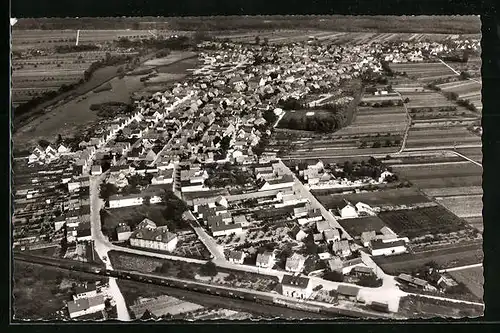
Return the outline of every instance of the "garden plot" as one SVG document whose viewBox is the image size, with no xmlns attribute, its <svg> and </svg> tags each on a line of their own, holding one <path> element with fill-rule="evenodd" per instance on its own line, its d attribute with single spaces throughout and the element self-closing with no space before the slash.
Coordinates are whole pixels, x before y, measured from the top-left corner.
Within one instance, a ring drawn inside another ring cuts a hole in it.
<svg viewBox="0 0 500 333">
<path fill-rule="evenodd" d="M 482 215 L 483 204 L 482 199 L 482 195 L 465 195 L 461 196 L 447 197 L 440 198 L 436 198 L 439 203 L 443 206 L 449 210 L 454 214 L 462 218 L 477 217 Z"/>
<path fill-rule="evenodd" d="M 358 202 L 363 202 L 373 207 L 396 206 L 405 205 L 409 206 L 417 204 L 429 203 L 431 201 L 416 190 L 415 188 L 398 188 L 396 189 L 387 189 L 379 191 L 344 194 L 325 194 L 325 190 L 311 191 L 327 209 L 336 209 L 344 203 L 344 199 L 356 204 Z"/>
<path fill-rule="evenodd" d="M 379 216 L 387 226 L 400 236 L 405 236 L 410 238 L 421 237 L 427 235 L 447 234 L 453 232 L 457 232 L 468 228 L 467 223 L 463 220 L 448 211 L 445 208 L 438 206 L 428 207 L 407 210 L 387 211 L 379 213 Z"/>
<path fill-rule="evenodd" d="M 439 188 L 421 189 L 425 194 L 432 197 L 450 197 L 468 195 L 472 196 L 477 195 L 482 195 L 483 191 L 482 186 L 469 186 L 465 187 L 459 187 L 443 188 Z"/>
<path fill-rule="evenodd" d="M 379 232 L 379 230 L 386 226 L 380 218 L 376 216 L 371 216 L 367 217 L 363 217 L 350 219 L 339 219 L 338 221 L 347 233 L 353 237 L 360 237 L 362 232 L 369 231 L 374 231 Z"/>
</svg>

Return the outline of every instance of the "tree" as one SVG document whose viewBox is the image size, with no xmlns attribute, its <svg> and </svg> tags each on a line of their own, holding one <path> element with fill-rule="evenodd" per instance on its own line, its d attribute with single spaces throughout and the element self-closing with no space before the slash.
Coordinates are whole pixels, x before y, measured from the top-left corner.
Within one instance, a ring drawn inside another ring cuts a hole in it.
<svg viewBox="0 0 500 333">
<path fill-rule="evenodd" d="M 264 45 L 268 45 L 269 41 L 269 40 L 266 36 L 264 39 Z"/>
<path fill-rule="evenodd" d="M 270 110 L 266 110 L 263 114 L 263 118 L 266 120 L 268 124 L 274 124 L 278 118 L 274 111 Z"/>
<path fill-rule="evenodd" d="M 324 273 L 323 278 L 330 281 L 339 282 L 343 282 L 344 278 L 344 276 L 341 272 L 335 271 L 328 271 Z"/>
<path fill-rule="evenodd" d="M 218 273 L 216 265 L 211 261 L 208 261 L 207 263 L 200 267 L 199 273 L 204 276 L 214 276 Z"/>
<path fill-rule="evenodd" d="M 151 205 L 150 204 L 151 197 L 149 196 L 145 196 L 143 199 L 143 204 L 147 206 Z"/>
<path fill-rule="evenodd" d="M 260 44 L 260 38 L 261 37 L 257 36 L 255 38 L 255 44 L 258 45 Z"/>
<path fill-rule="evenodd" d="M 110 196 L 111 196 L 118 193 L 118 189 L 114 184 L 110 183 L 102 183 L 100 189 L 100 197 L 103 199 L 108 200 Z"/>
<path fill-rule="evenodd" d="M 379 148 L 381 147 L 381 143 L 379 141 L 375 141 L 372 145 L 372 148 Z"/>
<path fill-rule="evenodd" d="M 373 274 L 369 274 L 371 275 L 364 275 L 359 278 L 358 285 L 366 287 L 370 287 L 374 288 L 382 286 L 383 281 L 375 275 Z"/>
<path fill-rule="evenodd" d="M 50 142 L 44 139 L 40 139 L 38 142 L 39 145 L 43 148 L 45 148 L 49 146 L 50 144 Z"/>
<path fill-rule="evenodd" d="M 224 136 L 220 142 L 220 146 L 223 151 L 227 151 L 230 147 L 230 143 L 231 139 L 229 136 Z"/>
</svg>

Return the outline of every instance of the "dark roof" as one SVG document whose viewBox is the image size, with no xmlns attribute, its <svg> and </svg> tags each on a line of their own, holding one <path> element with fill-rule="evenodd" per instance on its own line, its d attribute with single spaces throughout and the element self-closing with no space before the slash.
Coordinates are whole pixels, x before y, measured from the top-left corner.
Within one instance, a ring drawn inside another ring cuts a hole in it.
<svg viewBox="0 0 500 333">
<path fill-rule="evenodd" d="M 161 228 L 154 229 L 150 229 L 144 228 L 146 229 L 141 229 L 135 230 L 132 234 L 130 238 L 133 239 L 143 239 L 158 242 L 167 243 L 171 241 L 177 237 L 177 235 L 166 230 Z"/>
<path fill-rule="evenodd" d="M 96 283 L 94 282 L 88 282 L 90 283 L 81 284 L 76 286 L 75 289 L 75 294 L 80 294 L 96 290 Z"/>
<path fill-rule="evenodd" d="M 285 286 L 290 286 L 303 289 L 307 288 L 307 287 L 309 283 L 309 278 L 299 276 L 285 275 L 283 276 L 282 285 Z"/>
<path fill-rule="evenodd" d="M 401 280 L 405 282 L 414 284 L 419 286 L 424 287 L 428 284 L 428 282 L 422 279 L 417 278 L 409 275 L 407 274 L 402 273 L 397 277 Z"/>
<path fill-rule="evenodd" d="M 342 295 L 349 296 L 357 296 L 359 292 L 359 288 L 351 286 L 343 285 L 339 285 L 337 292 Z"/>
<path fill-rule="evenodd" d="M 385 249 L 400 246 L 405 246 L 406 244 L 404 240 L 398 240 L 390 242 L 384 242 L 381 240 L 372 240 L 371 243 L 371 248 L 374 249 Z"/>
</svg>

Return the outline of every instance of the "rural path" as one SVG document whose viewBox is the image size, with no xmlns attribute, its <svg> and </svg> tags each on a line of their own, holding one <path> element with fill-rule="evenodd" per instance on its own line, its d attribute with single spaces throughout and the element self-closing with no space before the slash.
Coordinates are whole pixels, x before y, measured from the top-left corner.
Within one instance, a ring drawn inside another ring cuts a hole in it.
<svg viewBox="0 0 500 333">
<path fill-rule="evenodd" d="M 400 154 L 401 153 L 405 150 L 406 146 L 406 144 L 409 133 L 412 123 L 412 119 L 402 96 L 400 92 L 396 92 L 403 104 L 404 109 L 407 116 L 407 122 L 405 130 L 403 137 L 403 140 L 400 148 L 396 154 Z"/>
<path fill-rule="evenodd" d="M 210 252 L 214 261 L 221 262 L 226 260 L 223 247 L 217 244 L 215 240 L 209 235 L 199 223 L 196 218 L 190 210 L 187 211 L 188 218 L 192 227 L 200 240 Z"/>
<path fill-rule="evenodd" d="M 456 303 L 460 303 L 464 304 L 475 305 L 484 307 L 485 305 L 482 303 L 469 301 L 456 299 L 443 297 L 437 296 L 429 295 L 414 293 L 406 293 L 406 295 L 415 296 L 433 299 L 439 300 Z"/>
<path fill-rule="evenodd" d="M 441 59 L 439 58 L 437 58 L 439 61 L 451 70 L 457 75 L 460 75 L 460 73 L 448 64 Z M 472 81 L 476 83 L 480 84 L 482 83 L 477 80 L 472 78 L 468 78 L 467 80 Z"/>
<path fill-rule="evenodd" d="M 483 267 L 483 264 L 481 263 L 477 263 L 479 264 L 475 264 L 463 266 L 450 268 L 442 269 L 437 272 L 441 273 L 450 272 L 462 270 L 479 267 Z"/>
</svg>

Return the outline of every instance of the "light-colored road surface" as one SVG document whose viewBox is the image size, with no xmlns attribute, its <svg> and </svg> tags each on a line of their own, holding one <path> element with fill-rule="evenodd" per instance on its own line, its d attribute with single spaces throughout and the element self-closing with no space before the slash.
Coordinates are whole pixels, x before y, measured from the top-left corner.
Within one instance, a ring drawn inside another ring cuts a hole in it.
<svg viewBox="0 0 500 333">
<path fill-rule="evenodd" d="M 403 104 L 404 109 L 407 116 L 407 122 L 405 130 L 403 137 L 403 140 L 400 149 L 397 153 L 398 154 L 402 153 L 405 149 L 406 148 L 406 144 L 410 129 L 411 128 L 412 120 L 411 116 L 407 108 L 406 104 L 403 99 L 402 94 L 401 96 L 400 92 L 396 92 Z"/>
<path fill-rule="evenodd" d="M 118 320 L 123 321 L 129 321 L 131 320 L 130 315 L 127 308 L 126 303 L 122 294 L 116 282 L 116 278 L 110 276 L 109 281 L 109 288 L 113 298 L 115 300 L 117 309 Z"/>
<path fill-rule="evenodd" d="M 345 235 L 346 239 L 351 240 L 352 238 L 344 229 L 338 222 L 336 219 L 316 198 L 304 185 L 288 167 L 283 163 L 281 159 L 278 161 L 281 165 L 280 167 L 288 174 L 292 176 L 294 180 L 294 184 L 293 188 L 296 193 L 300 194 L 301 197 L 308 199 L 309 202 L 312 208 L 316 209 L 320 209 L 321 212 L 324 219 L 330 223 L 330 225 L 334 226 L 342 230 L 344 235 Z"/>
<path fill-rule="evenodd" d="M 90 194 L 91 226 L 91 234 L 94 241 L 94 247 L 100 259 L 104 262 L 107 270 L 114 270 L 107 256 L 109 250 L 106 246 L 106 242 L 107 240 L 101 231 L 100 214 L 100 210 L 104 205 L 103 200 L 99 198 L 99 188 L 101 181 L 107 175 L 105 173 L 97 177 L 93 176 L 90 176 Z M 125 321 L 130 321 L 130 316 L 128 312 L 126 304 L 122 294 L 116 282 L 115 278 L 109 277 L 109 284 L 110 290 L 117 307 L 118 320 Z"/>
<path fill-rule="evenodd" d="M 479 264 L 475 264 L 463 266 L 450 268 L 439 270 L 440 273 L 456 271 L 462 270 L 479 267 L 483 267 L 483 264 L 481 263 L 477 263 Z"/>
<path fill-rule="evenodd" d="M 461 303 L 465 304 L 476 305 L 484 307 L 484 305 L 483 303 L 468 301 L 464 300 L 452 299 L 443 297 L 428 295 L 419 294 L 415 293 L 407 293 L 405 294 L 409 295 L 428 298 L 445 301 L 456 303 Z"/>
</svg>

